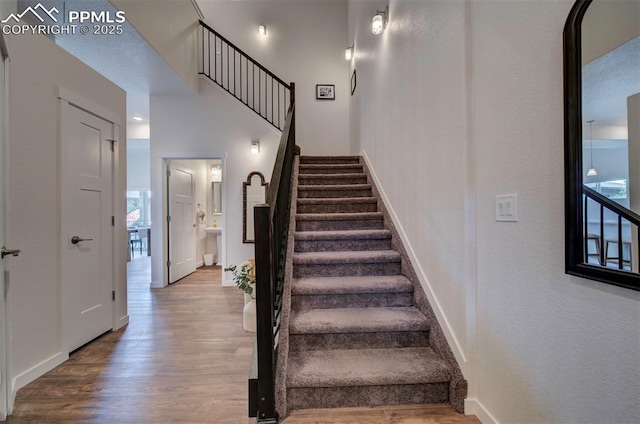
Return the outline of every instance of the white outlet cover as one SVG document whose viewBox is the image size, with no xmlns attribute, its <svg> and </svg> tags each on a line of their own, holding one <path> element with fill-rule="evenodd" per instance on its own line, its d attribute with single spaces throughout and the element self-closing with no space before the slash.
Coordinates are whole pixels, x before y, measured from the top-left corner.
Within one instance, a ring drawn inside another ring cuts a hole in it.
<svg viewBox="0 0 640 424">
<path fill-rule="evenodd" d="M 502 195 L 496 196 L 496 221 L 501 222 L 518 222 L 518 200 L 517 202 L 518 194 L 512 194 L 510 195 Z"/>
</svg>

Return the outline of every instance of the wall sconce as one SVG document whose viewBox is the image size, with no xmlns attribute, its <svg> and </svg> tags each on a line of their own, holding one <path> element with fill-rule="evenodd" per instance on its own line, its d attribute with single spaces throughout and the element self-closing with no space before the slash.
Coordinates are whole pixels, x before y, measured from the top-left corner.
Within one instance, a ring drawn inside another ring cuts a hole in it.
<svg viewBox="0 0 640 424">
<path fill-rule="evenodd" d="M 389 15 L 389 10 L 388 5 L 384 11 L 377 10 L 376 15 L 372 19 L 372 33 L 376 35 L 381 34 L 387 26 L 389 18 L 388 13 Z"/>
<path fill-rule="evenodd" d="M 259 26 L 258 31 L 258 32 L 261 37 L 266 37 L 267 33 L 267 30 L 265 25 L 261 23 Z"/>
<path fill-rule="evenodd" d="M 222 170 L 221 166 L 212 166 L 211 169 L 211 181 L 214 182 L 222 182 Z"/>
<path fill-rule="evenodd" d="M 351 60 L 353 56 L 354 50 L 354 46 L 352 45 L 345 50 L 345 60 Z"/>
<path fill-rule="evenodd" d="M 253 140 L 251 141 L 250 150 L 251 154 L 258 154 L 260 151 L 260 145 L 259 140 Z"/>
</svg>

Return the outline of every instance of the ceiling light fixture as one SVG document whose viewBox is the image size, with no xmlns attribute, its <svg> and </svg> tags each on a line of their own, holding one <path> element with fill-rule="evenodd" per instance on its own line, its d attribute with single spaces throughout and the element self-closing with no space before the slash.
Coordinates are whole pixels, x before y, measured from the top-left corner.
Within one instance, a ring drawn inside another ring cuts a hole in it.
<svg viewBox="0 0 640 424">
<path fill-rule="evenodd" d="M 590 167 L 586 175 L 590 177 L 597 176 L 597 173 L 593 165 L 593 144 L 592 127 L 592 123 L 596 120 L 590 120 L 586 122 L 589 124 L 590 132 Z"/>
<path fill-rule="evenodd" d="M 138 115 L 134 115 L 132 118 L 133 120 L 138 121 L 143 121 L 143 118 L 142 117 Z"/>
<path fill-rule="evenodd" d="M 372 33 L 376 35 L 381 34 L 388 24 L 389 16 L 389 10 L 388 5 L 384 11 L 377 10 L 375 15 L 372 19 Z"/>
</svg>

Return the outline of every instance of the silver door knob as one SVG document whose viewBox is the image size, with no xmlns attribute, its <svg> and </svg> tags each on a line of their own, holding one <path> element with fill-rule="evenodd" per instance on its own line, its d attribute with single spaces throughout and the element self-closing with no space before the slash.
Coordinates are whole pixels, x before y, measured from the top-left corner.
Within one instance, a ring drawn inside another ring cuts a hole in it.
<svg viewBox="0 0 640 424">
<path fill-rule="evenodd" d="M 77 244 L 80 242 L 85 241 L 93 241 L 93 239 L 89 238 L 81 238 L 78 236 L 73 236 L 70 240 L 72 244 L 76 245 Z"/>
<path fill-rule="evenodd" d="M 21 250 L 17 249 L 13 250 L 9 249 L 7 249 L 3 246 L 0 250 L 1 258 L 3 258 L 6 256 L 10 255 L 16 257 L 21 253 Z"/>
</svg>

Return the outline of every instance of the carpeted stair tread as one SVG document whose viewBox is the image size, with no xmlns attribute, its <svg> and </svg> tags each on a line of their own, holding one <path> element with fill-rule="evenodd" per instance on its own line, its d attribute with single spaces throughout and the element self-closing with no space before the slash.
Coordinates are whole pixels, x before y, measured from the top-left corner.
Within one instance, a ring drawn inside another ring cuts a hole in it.
<svg viewBox="0 0 640 424">
<path fill-rule="evenodd" d="M 332 185 L 355 184 L 362 184 L 367 183 L 367 179 L 366 174 L 347 173 L 345 174 L 305 174 L 299 175 L 298 181 L 299 183 L 299 187 L 303 188 L 307 185 Z"/>
<path fill-rule="evenodd" d="M 289 353 L 287 386 L 291 388 L 308 387 L 332 387 L 424 384 L 443 382 L 448 382 L 451 377 L 451 373 L 445 362 L 436 355 L 430 347 L 412 347 L 406 348 L 294 351 Z"/>
<path fill-rule="evenodd" d="M 363 173 L 363 164 L 300 164 L 299 169 L 300 175 L 315 174 L 323 174 L 346 173 Z"/>
<path fill-rule="evenodd" d="M 384 230 L 353 230 L 331 231 L 298 231 L 293 234 L 296 240 L 304 241 L 313 240 L 368 240 L 391 239 L 391 232 L 388 230 L 382 229 Z"/>
<path fill-rule="evenodd" d="M 369 184 L 338 184 L 334 185 L 298 185 L 298 191 L 323 191 L 330 190 L 339 191 L 362 190 L 370 190 L 372 186 Z"/>
<path fill-rule="evenodd" d="M 380 276 L 354 276 L 332 277 L 313 277 L 293 279 L 292 283 L 291 292 L 293 296 L 318 295 L 345 294 L 392 293 L 408 293 L 413 292 L 413 285 L 406 277 L 399 275 L 384 275 Z"/>
<path fill-rule="evenodd" d="M 293 254 L 293 265 L 316 265 L 339 264 L 364 264 L 387 263 L 401 262 L 401 255 L 394 250 L 383 250 L 381 251 L 346 251 L 330 252 L 301 252 Z"/>
<path fill-rule="evenodd" d="M 356 220 L 382 220 L 384 217 L 382 212 L 359 212 L 355 213 L 316 213 L 296 214 L 296 221 L 333 221 Z"/>
<path fill-rule="evenodd" d="M 300 156 L 300 164 L 359 164 L 361 159 L 357 156 Z"/>
<path fill-rule="evenodd" d="M 359 203 L 377 203 L 377 199 L 374 197 L 357 197 L 355 198 L 298 198 L 296 202 L 300 205 L 304 204 L 305 205 L 321 205 L 332 204 L 337 205 Z"/>
<path fill-rule="evenodd" d="M 293 312 L 290 324 L 290 334 L 319 334 L 352 333 L 393 332 L 406 331 L 427 331 L 429 327 L 426 317 L 414 307 L 386 307 L 372 308 L 345 308 L 315 309 Z"/>
</svg>

